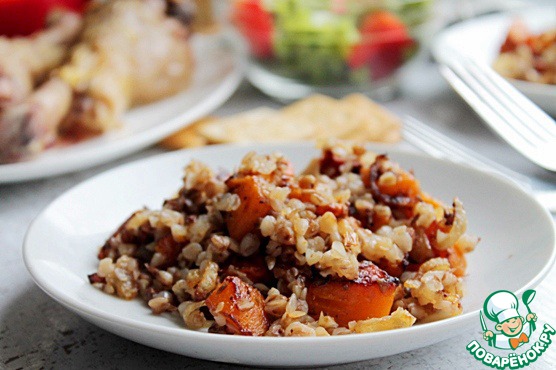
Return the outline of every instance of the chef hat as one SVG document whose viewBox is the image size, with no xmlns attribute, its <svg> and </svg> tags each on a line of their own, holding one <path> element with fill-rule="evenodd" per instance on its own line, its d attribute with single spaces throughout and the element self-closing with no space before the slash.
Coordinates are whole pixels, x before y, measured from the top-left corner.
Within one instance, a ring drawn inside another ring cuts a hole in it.
<svg viewBox="0 0 556 370">
<path fill-rule="evenodd" d="M 493 321 L 500 323 L 512 318 L 517 317 L 521 317 L 517 310 L 518 306 L 518 301 L 515 295 L 508 291 L 497 291 L 489 296 L 485 302 L 484 309 L 486 315 Z"/>
</svg>

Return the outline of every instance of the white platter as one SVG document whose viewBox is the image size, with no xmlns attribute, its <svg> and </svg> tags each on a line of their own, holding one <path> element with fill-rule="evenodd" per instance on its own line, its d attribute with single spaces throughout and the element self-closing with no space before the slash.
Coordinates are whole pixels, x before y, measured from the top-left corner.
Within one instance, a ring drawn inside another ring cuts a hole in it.
<svg viewBox="0 0 556 370">
<path fill-rule="evenodd" d="M 188 330 L 167 316 L 155 316 L 141 300 L 126 301 L 103 293 L 89 284 L 87 275 L 96 271 L 98 248 L 132 212 L 144 206 L 157 208 L 180 187 L 183 167 L 192 159 L 200 160 L 215 168 L 233 169 L 249 150 L 264 152 L 280 151 L 293 161 L 298 172 L 317 153 L 309 143 L 282 145 L 220 146 L 164 154 L 122 166 L 99 175 L 75 187 L 52 202 L 32 223 L 25 238 L 23 253 L 26 265 L 37 284 L 54 299 L 92 323 L 118 335 L 162 350 L 207 360 L 265 366 L 300 366 L 344 363 L 386 356 L 411 350 L 439 342 L 474 327 L 479 327 L 478 313 L 486 297 L 495 290 L 505 289 L 519 293 L 537 285 L 550 269 L 555 259 L 555 233 L 551 216 L 535 199 L 508 181 L 468 167 L 389 147 L 376 148 L 380 153 L 385 151 L 406 168 L 414 170 L 424 189 L 445 202 L 450 202 L 456 194 L 466 206 L 469 222 L 469 232 L 481 237 L 481 242 L 468 259 L 468 275 L 465 279 L 467 295 L 463 300 L 464 312 L 461 316 L 437 322 L 386 332 L 331 337 L 301 338 L 245 337 L 212 334 Z"/>
<path fill-rule="evenodd" d="M 122 128 L 91 139 L 67 146 L 51 148 L 32 160 L 11 164 L 0 164 L 0 183 L 24 181 L 57 175 L 87 168 L 122 157 L 152 144 L 209 113 L 225 102 L 236 90 L 244 75 L 245 63 L 241 53 L 237 52 L 235 44 L 219 34 L 211 35 L 199 35 L 191 37 L 196 64 L 192 82 L 183 92 L 158 102 L 133 108 L 124 115 Z"/>
<path fill-rule="evenodd" d="M 498 55 L 499 49 L 506 37 L 509 27 L 513 20 L 517 18 L 522 19 L 532 32 L 537 33 L 556 27 L 556 4 L 524 10 L 522 9 L 513 13 L 496 14 L 472 19 L 454 25 L 441 32 L 434 40 L 432 44 L 432 53 L 439 62 L 454 57 L 449 49 L 454 49 L 478 62 L 491 65 Z M 556 115 L 556 86 L 509 79 L 511 83 L 526 96 L 549 114 Z"/>
</svg>

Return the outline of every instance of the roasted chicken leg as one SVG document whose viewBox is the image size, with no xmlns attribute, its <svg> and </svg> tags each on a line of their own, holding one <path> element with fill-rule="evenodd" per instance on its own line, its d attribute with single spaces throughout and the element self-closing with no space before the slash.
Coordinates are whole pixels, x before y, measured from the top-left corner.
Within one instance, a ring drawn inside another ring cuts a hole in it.
<svg viewBox="0 0 556 370">
<path fill-rule="evenodd" d="M 68 47 L 75 41 L 81 29 L 81 17 L 77 14 L 65 11 L 55 11 L 49 16 L 46 29 L 28 37 L 9 38 L 0 36 L 0 111 L 5 107 L 23 102 L 31 93 L 36 85 L 43 80 L 48 73 L 63 62 L 69 51 Z"/>
<path fill-rule="evenodd" d="M 42 69 L 34 65 L 27 68 L 27 76 L 23 72 L 20 84 L 0 84 L 0 97 L 9 97 L 11 104 L 0 111 L 0 163 L 20 160 L 35 154 L 52 144 L 58 132 L 101 133 L 119 126 L 124 112 L 133 105 L 151 102 L 174 94 L 186 88 L 192 75 L 193 59 L 188 41 L 189 29 L 182 20 L 189 18 L 179 14 L 182 22 L 172 15 L 176 10 L 176 4 L 169 6 L 165 0 L 109 0 L 90 2 L 84 16 L 82 32 L 70 52 L 66 63 L 50 72 L 50 78 L 29 96 L 34 80 L 48 69 L 44 60 Z M 25 60 L 32 59 L 34 53 L 40 54 L 44 43 L 21 52 Z M 44 53 L 62 54 L 60 50 L 45 47 Z M 53 68 L 59 59 L 43 56 L 50 61 L 49 67 Z M 52 31 L 48 36 L 49 40 L 63 40 Z M 47 37 L 47 32 L 40 39 Z"/>
<path fill-rule="evenodd" d="M 0 117 L 0 162 L 14 162 L 40 152 L 53 143 L 57 136 L 59 123 L 67 114 L 71 106 L 72 92 L 69 86 L 59 78 L 52 78 L 38 88 L 25 102 L 14 105 L 5 110 Z"/>
<path fill-rule="evenodd" d="M 75 94 L 70 114 L 64 122 L 63 129 L 76 125 L 87 130 L 100 133 L 118 126 L 122 115 L 130 106 L 154 101 L 173 94 L 185 88 L 191 78 L 193 59 L 187 39 L 189 32 L 177 19 L 167 15 L 167 2 L 162 0 L 118 0 L 95 4 L 86 14 L 84 29 L 81 39 L 72 52 L 71 60 L 59 70 L 59 76 L 70 85 Z"/>
</svg>

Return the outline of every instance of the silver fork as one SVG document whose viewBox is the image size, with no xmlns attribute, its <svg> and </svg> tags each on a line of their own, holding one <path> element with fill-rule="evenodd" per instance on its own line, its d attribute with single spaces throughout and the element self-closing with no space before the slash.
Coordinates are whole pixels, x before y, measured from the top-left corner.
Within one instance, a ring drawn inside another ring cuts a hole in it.
<svg viewBox="0 0 556 370">
<path fill-rule="evenodd" d="M 459 162 L 476 167 L 480 169 L 498 174 L 512 181 L 529 193 L 533 194 L 537 200 L 551 212 L 556 214 L 556 191 L 533 191 L 530 179 L 525 176 L 499 164 L 469 149 L 412 117 L 406 116 L 404 120 L 403 133 L 405 140 L 427 153 L 435 157 L 444 158 L 455 162 Z"/>
<path fill-rule="evenodd" d="M 452 86 L 498 135 L 511 145 L 519 152 L 534 163 L 548 170 L 556 171 L 556 122 L 543 111 L 517 90 L 507 81 L 486 65 L 481 65 L 471 59 L 453 51 L 452 56 L 443 59 L 440 68 L 440 72 Z"/>
</svg>

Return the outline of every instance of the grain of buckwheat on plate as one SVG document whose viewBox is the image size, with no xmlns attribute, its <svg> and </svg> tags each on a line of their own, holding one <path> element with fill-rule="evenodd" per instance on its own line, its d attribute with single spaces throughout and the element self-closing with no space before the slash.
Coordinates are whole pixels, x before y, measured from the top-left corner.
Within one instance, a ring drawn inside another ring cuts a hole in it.
<svg viewBox="0 0 556 370">
<path fill-rule="evenodd" d="M 462 313 L 462 280 L 466 267 L 465 254 L 473 250 L 479 239 L 466 234 L 467 219 L 462 203 L 455 197 L 450 208 L 423 192 L 412 173 L 404 170 L 385 155 L 377 155 L 359 146 L 329 141 L 322 144 L 322 156 L 313 161 L 303 173 L 296 176 L 289 161 L 280 154 L 262 155 L 248 152 L 233 175 L 216 174 L 201 162 L 193 161 L 185 168 L 183 186 L 173 198 L 166 200 L 160 210 L 139 209 L 125 221 L 100 249 L 98 272 L 88 276 L 91 284 L 107 293 L 129 300 L 141 296 L 154 313 L 172 312 L 182 317 L 186 327 L 192 329 L 208 328 L 209 332 L 261 336 L 323 336 L 380 331 L 448 318 Z"/>
</svg>

